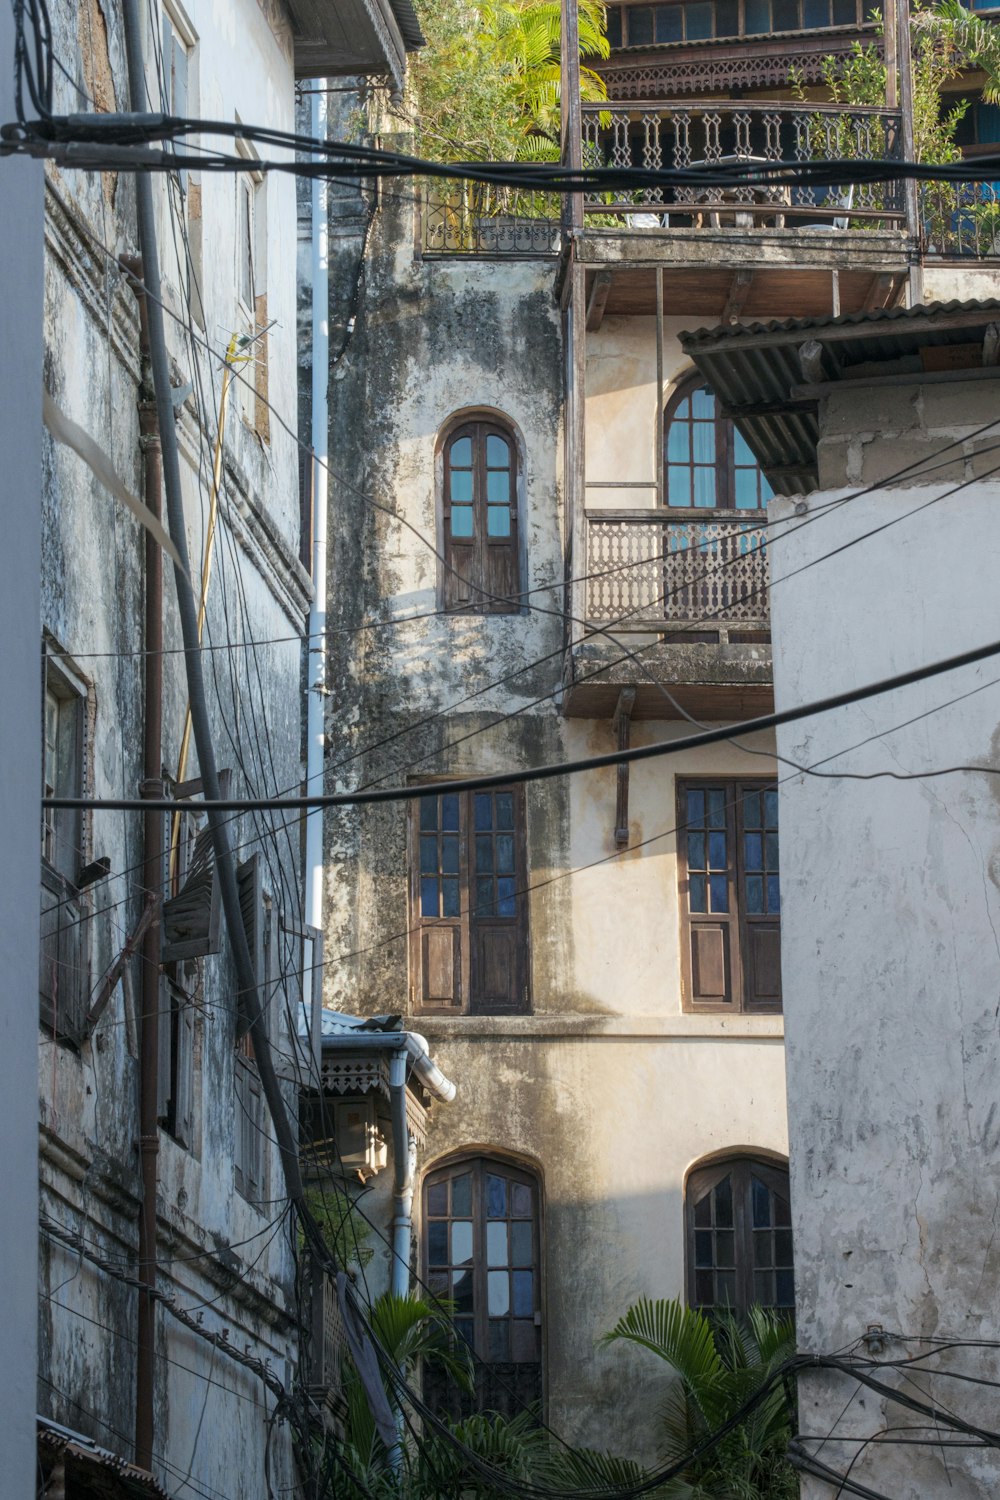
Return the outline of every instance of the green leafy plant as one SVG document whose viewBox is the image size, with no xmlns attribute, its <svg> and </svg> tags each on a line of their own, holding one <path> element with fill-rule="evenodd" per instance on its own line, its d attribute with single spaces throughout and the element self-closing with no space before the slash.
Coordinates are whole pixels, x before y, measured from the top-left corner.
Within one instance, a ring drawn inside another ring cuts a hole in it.
<svg viewBox="0 0 1000 1500">
<path fill-rule="evenodd" d="M 795 1350 L 792 1323 L 756 1306 L 750 1309 L 745 1320 L 724 1313 L 711 1319 L 676 1300 L 642 1300 L 632 1306 L 605 1337 L 604 1344 L 623 1341 L 648 1351 L 666 1364 L 676 1378 L 670 1383 L 660 1416 L 661 1460 L 666 1465 L 677 1462 L 733 1417 L 748 1399 L 763 1388 Z M 680 1484 L 666 1493 L 695 1500 L 792 1500 L 798 1493 L 797 1475 L 785 1456 L 792 1433 L 790 1410 L 780 1380 L 724 1438 L 685 1468 Z"/>
<path fill-rule="evenodd" d="M 325 1242 L 337 1265 L 348 1269 L 353 1266 L 363 1270 L 371 1261 L 374 1251 L 368 1242 L 372 1232 L 371 1226 L 362 1216 L 347 1193 L 331 1184 L 321 1187 L 317 1185 L 307 1187 L 305 1194 L 307 1206 L 320 1228 Z M 306 1238 L 300 1226 L 298 1239 L 300 1249 L 305 1248 Z"/>
</svg>

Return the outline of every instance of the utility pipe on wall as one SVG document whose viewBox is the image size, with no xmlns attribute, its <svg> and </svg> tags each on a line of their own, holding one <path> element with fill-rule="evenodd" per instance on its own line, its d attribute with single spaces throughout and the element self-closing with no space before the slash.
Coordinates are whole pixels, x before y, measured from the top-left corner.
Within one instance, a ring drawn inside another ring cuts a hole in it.
<svg viewBox="0 0 1000 1500">
<path fill-rule="evenodd" d="M 327 552 L 329 326 L 329 253 L 327 184 L 319 177 L 313 179 L 311 190 L 311 327 L 312 341 L 311 430 L 310 440 L 313 451 L 311 482 L 312 522 L 311 554 L 312 600 L 309 614 L 307 652 L 307 732 L 306 793 L 322 790 L 325 747 Z M 305 906 L 307 924 L 321 932 L 323 924 L 323 886 L 324 862 L 322 809 L 311 810 L 306 817 Z M 321 81 L 316 80 L 311 98 L 311 132 L 314 139 L 325 139 L 327 108 Z M 319 1067 L 321 1040 L 320 1016 L 309 1014 L 314 1066 Z"/>
<path fill-rule="evenodd" d="M 394 1296 L 406 1297 L 409 1292 L 412 1233 L 412 1204 L 415 1173 L 415 1144 L 409 1132 L 406 1111 L 406 1083 L 408 1055 L 404 1049 L 394 1053 L 390 1059 L 390 1096 L 393 1142 L 394 1191 L 393 1198 L 393 1254 L 390 1289 Z"/>
</svg>

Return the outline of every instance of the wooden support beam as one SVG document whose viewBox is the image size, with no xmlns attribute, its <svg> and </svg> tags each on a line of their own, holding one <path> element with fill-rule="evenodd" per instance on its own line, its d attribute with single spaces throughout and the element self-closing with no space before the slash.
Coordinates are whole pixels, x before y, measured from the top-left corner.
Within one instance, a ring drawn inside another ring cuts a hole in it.
<svg viewBox="0 0 1000 1500">
<path fill-rule="evenodd" d="M 896 277 L 891 273 L 877 273 L 872 278 L 862 309 L 865 314 L 880 310 L 888 305 L 894 291 Z"/>
<path fill-rule="evenodd" d="M 734 273 L 722 319 L 724 323 L 734 324 L 739 321 L 750 291 L 754 274 L 753 269 L 745 268 L 738 270 Z"/>
<path fill-rule="evenodd" d="M 601 326 L 612 282 L 612 272 L 608 270 L 600 270 L 595 274 L 587 303 L 586 324 L 587 331 L 597 331 Z"/>
<path fill-rule="evenodd" d="M 135 927 L 119 953 L 106 970 L 96 988 L 87 1014 L 85 1026 L 86 1034 L 90 1034 L 109 1000 L 130 959 L 134 956 L 149 926 L 160 907 L 159 895 L 150 895 Z"/>
<path fill-rule="evenodd" d="M 629 763 L 618 764 L 615 826 L 614 835 L 616 849 L 623 850 L 628 846 L 629 836 Z M 621 690 L 611 726 L 617 737 L 617 748 L 622 751 L 629 748 L 631 719 L 636 697 L 636 688 L 628 687 Z"/>
</svg>

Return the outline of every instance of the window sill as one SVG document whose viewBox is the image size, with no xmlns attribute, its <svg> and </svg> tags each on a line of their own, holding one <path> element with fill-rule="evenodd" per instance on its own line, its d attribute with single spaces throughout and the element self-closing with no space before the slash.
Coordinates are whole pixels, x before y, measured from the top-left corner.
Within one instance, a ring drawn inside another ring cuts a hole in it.
<svg viewBox="0 0 1000 1500">
<path fill-rule="evenodd" d="M 414 1013 L 406 1023 L 430 1040 L 501 1037 L 507 1039 L 563 1039 L 575 1037 L 600 1039 L 653 1040 L 719 1039 L 782 1040 L 784 1036 L 784 1019 L 782 1014 L 741 1014 L 733 1015 L 680 1013 L 654 1016 L 602 1015 L 566 1012 L 525 1016 L 447 1016 Z"/>
</svg>

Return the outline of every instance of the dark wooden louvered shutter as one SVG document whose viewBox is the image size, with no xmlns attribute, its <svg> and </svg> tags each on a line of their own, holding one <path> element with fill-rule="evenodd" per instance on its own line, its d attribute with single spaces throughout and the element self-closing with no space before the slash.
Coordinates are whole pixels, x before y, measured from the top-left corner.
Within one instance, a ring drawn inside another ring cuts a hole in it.
<svg viewBox="0 0 1000 1500">
<path fill-rule="evenodd" d="M 253 1009 L 263 1003 L 262 989 L 264 977 L 264 918 L 261 862 L 260 855 L 255 853 L 250 859 L 238 866 L 237 876 L 241 913 L 257 989 L 254 994 L 240 997 L 237 1018 L 237 1037 L 242 1036 L 248 1029 Z"/>
<path fill-rule="evenodd" d="M 465 798 L 452 794 L 446 801 L 432 792 L 412 804 L 410 828 L 411 934 L 411 971 L 416 1003 L 424 1010 L 446 1012 L 465 1009 L 468 992 L 469 927 L 467 865 L 468 861 Z M 445 899 L 445 882 L 453 882 L 451 901 Z M 451 859 L 445 850 L 451 840 Z"/>
<path fill-rule="evenodd" d="M 164 902 L 161 922 L 163 962 L 173 962 L 207 955 L 218 951 L 220 942 L 220 901 L 218 879 L 210 833 L 207 827 L 198 834 L 189 868 L 177 895 Z"/>
<path fill-rule="evenodd" d="M 527 923 L 526 870 L 522 787 L 467 793 L 467 824 L 469 831 L 471 973 L 469 1010 L 473 1013 L 494 1014 L 525 1012 L 528 1008 L 527 985 Z"/>
<path fill-rule="evenodd" d="M 89 999 L 89 915 L 83 899 L 74 888 L 54 871 L 43 865 L 41 889 L 41 914 L 39 968 L 40 1022 L 48 1034 L 78 1045 L 84 1037 Z"/>
</svg>

